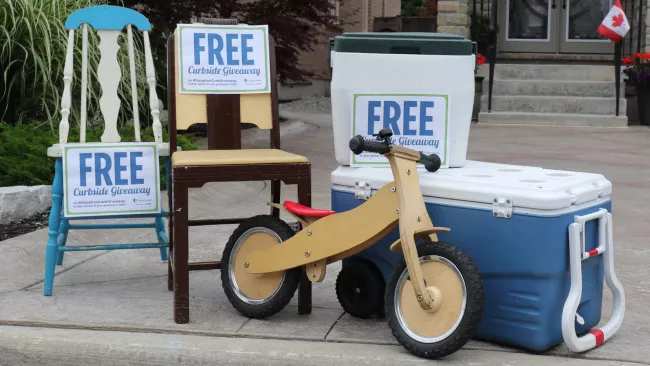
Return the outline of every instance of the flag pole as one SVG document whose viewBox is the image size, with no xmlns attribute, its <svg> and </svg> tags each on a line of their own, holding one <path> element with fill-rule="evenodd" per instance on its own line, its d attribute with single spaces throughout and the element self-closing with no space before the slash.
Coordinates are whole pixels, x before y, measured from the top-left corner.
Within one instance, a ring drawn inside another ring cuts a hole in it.
<svg viewBox="0 0 650 366">
<path fill-rule="evenodd" d="M 622 41 L 615 43 L 615 50 L 614 54 L 615 62 L 615 72 L 616 94 L 616 116 L 619 117 L 620 99 L 620 87 L 621 69 L 622 47 Z"/>
</svg>

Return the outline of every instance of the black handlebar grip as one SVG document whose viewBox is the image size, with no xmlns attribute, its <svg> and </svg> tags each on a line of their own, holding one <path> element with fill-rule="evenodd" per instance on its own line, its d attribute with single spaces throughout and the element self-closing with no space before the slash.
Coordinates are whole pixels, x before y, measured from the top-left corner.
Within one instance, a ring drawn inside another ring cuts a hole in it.
<svg viewBox="0 0 650 366">
<path fill-rule="evenodd" d="M 358 155 L 365 151 L 365 152 L 369 152 L 378 153 L 384 155 L 390 152 L 390 147 L 384 143 L 376 141 L 365 140 L 362 136 L 358 135 L 349 140 L 349 147 L 354 154 Z"/>
<path fill-rule="evenodd" d="M 430 172 L 436 172 L 441 166 L 441 160 L 439 156 L 435 154 L 427 155 L 420 153 L 420 160 L 417 162 L 424 164 L 426 170 Z"/>
</svg>

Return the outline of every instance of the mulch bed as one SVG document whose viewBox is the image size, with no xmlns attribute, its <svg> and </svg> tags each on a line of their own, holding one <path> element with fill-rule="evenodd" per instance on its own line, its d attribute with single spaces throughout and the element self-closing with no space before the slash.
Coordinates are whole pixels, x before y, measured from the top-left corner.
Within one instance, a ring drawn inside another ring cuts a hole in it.
<svg viewBox="0 0 650 366">
<path fill-rule="evenodd" d="M 8 224 L 4 225 L 0 225 L 0 241 L 6 240 L 15 237 L 32 232 L 37 230 L 48 226 L 49 212 L 50 211 L 35 215 L 20 222 L 16 223 Z M 44 240 L 48 240 L 45 237 Z"/>
</svg>

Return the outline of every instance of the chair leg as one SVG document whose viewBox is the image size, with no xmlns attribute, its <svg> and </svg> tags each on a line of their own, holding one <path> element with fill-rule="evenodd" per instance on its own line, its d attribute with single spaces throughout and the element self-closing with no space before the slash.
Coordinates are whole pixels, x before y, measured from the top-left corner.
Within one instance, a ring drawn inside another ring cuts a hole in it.
<svg viewBox="0 0 650 366">
<path fill-rule="evenodd" d="M 173 291 L 173 278 L 174 278 L 171 260 L 168 260 L 168 291 Z M 173 251 L 171 247 L 170 248 L 169 253 L 169 257 L 172 258 L 173 256 Z"/>
<path fill-rule="evenodd" d="M 177 324 L 189 323 L 189 274 L 188 251 L 189 230 L 188 225 L 188 189 L 187 185 L 176 182 L 172 186 L 173 192 L 173 201 L 174 215 L 173 226 L 174 246 L 172 259 L 174 267 L 173 289 L 174 293 L 174 319 Z"/>
<path fill-rule="evenodd" d="M 172 266 L 172 258 L 174 258 L 173 235 L 174 234 L 173 229 L 174 222 L 171 207 L 170 209 L 170 215 L 168 221 L 169 234 L 168 237 L 169 241 L 168 254 L 168 276 L 167 280 L 168 284 L 168 290 L 171 291 L 174 289 L 174 272 Z"/>
<path fill-rule="evenodd" d="M 308 279 L 304 266 L 301 274 L 298 292 L 298 310 L 299 314 L 310 314 L 312 311 L 312 282 Z M 300 204 L 311 207 L 311 181 L 309 177 L 305 179 L 301 179 L 298 184 L 298 199 Z"/>
<path fill-rule="evenodd" d="M 67 243 L 67 239 L 69 230 L 69 221 L 62 217 L 60 221 L 61 221 L 59 229 L 58 242 L 58 247 L 65 247 Z M 57 256 L 57 265 L 62 265 L 63 260 L 65 252 L 63 251 L 58 251 Z M 63 216 L 63 214 L 60 215 Z"/>
<path fill-rule="evenodd" d="M 164 238 L 159 234 L 165 232 L 165 225 L 163 219 L 159 216 L 155 218 L 155 226 L 156 234 L 159 243 L 165 243 Z M 160 248 L 160 252 L 161 260 L 164 261 L 168 261 L 168 253 L 167 248 Z"/>
<path fill-rule="evenodd" d="M 165 232 L 165 226 L 164 221 L 161 216 L 155 217 L 155 224 L 156 234 L 159 243 L 164 243 L 164 241 L 160 234 Z M 163 168 L 165 172 L 165 178 L 166 190 L 169 197 L 169 157 L 163 157 Z M 160 255 L 162 261 L 168 261 L 168 248 L 160 248 Z"/>
<path fill-rule="evenodd" d="M 271 180 L 271 202 L 277 204 L 279 204 L 281 199 L 281 181 L 277 180 L 273 180 L 272 182 Z M 280 210 L 272 206 L 271 211 L 271 215 L 275 217 L 279 218 L 280 214 Z"/>
<path fill-rule="evenodd" d="M 60 226 L 63 191 L 62 166 L 62 159 L 58 158 L 55 163 L 55 176 L 52 189 L 52 204 L 49 219 L 48 242 L 46 248 L 45 273 L 44 278 L 44 287 L 43 292 L 45 296 L 51 296 L 53 286 L 58 250 L 58 239 Z"/>
<path fill-rule="evenodd" d="M 164 166 L 166 174 L 166 187 L 168 202 L 168 237 L 169 243 L 168 250 L 168 290 L 171 291 L 173 290 L 173 276 L 172 262 L 169 258 L 173 258 L 173 220 L 174 214 L 171 190 L 172 188 L 172 182 L 170 166 L 170 158 L 166 157 L 164 160 Z"/>
</svg>

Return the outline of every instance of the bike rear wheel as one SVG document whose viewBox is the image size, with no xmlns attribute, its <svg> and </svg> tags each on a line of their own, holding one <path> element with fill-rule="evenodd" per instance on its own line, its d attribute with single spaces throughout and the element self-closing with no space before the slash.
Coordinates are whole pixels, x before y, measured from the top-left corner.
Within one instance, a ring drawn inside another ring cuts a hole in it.
<svg viewBox="0 0 650 366">
<path fill-rule="evenodd" d="M 221 272 L 222 285 L 229 301 L 240 313 L 248 317 L 260 319 L 274 315 L 283 309 L 290 301 L 297 289 L 301 273 L 299 267 L 284 271 L 262 274 L 254 274 L 246 272 L 247 265 L 245 261 L 249 254 L 267 249 L 275 245 L 279 245 L 293 236 L 294 232 L 290 226 L 279 218 L 267 215 L 259 215 L 244 222 L 234 231 L 224 249 L 222 257 Z"/>
<path fill-rule="evenodd" d="M 483 287 L 481 277 L 476 266 L 470 257 L 455 246 L 445 243 L 429 243 L 418 246 L 418 255 L 426 286 L 436 286 L 442 294 L 442 305 L 436 312 L 427 312 L 420 307 L 410 280 L 405 261 L 401 261 L 393 271 L 386 290 L 385 311 L 391 331 L 400 344 L 410 352 L 420 357 L 432 359 L 444 357 L 455 352 L 464 346 L 474 333 L 481 319 L 483 308 Z"/>
</svg>

